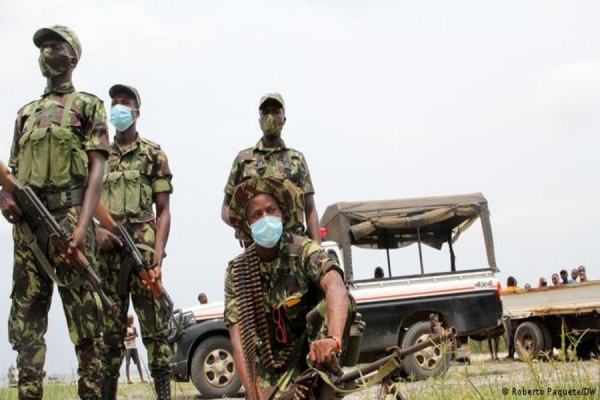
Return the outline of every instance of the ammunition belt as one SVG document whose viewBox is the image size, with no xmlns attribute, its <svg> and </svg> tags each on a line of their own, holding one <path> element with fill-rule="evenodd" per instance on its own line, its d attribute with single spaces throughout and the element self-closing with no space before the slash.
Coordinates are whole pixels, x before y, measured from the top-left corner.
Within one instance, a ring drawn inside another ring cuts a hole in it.
<svg viewBox="0 0 600 400">
<path fill-rule="evenodd" d="M 260 276 L 260 262 L 254 243 L 247 248 L 243 254 L 237 257 L 232 263 L 233 281 L 240 320 L 241 344 L 249 376 L 254 388 L 253 393 L 248 393 L 251 399 L 258 398 L 256 382 L 258 377 L 257 368 L 258 351 L 255 339 L 256 334 L 264 344 L 260 350 L 260 362 L 263 367 L 269 370 L 276 370 L 286 366 L 294 351 L 296 346 L 290 346 L 278 355 L 278 360 L 274 355 L 265 311 L 264 296 Z"/>
</svg>

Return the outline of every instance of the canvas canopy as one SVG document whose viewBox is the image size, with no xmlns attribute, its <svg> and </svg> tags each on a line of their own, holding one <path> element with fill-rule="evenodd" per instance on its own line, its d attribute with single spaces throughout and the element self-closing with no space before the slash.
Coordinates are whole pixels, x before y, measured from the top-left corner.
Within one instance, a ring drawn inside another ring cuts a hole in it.
<svg viewBox="0 0 600 400">
<path fill-rule="evenodd" d="M 345 264 L 351 264 L 350 246 L 379 249 L 392 249 L 407 246 L 419 241 L 424 244 L 440 250 L 444 243 L 454 243 L 463 231 L 467 229 L 479 218 L 481 219 L 488 260 L 490 268 L 496 270 L 493 245 L 487 201 L 480 192 L 472 194 L 439 197 L 334 203 L 327 208 L 321 219 L 321 226 L 327 229 L 326 240 L 333 240 L 339 244 L 343 251 Z"/>
</svg>

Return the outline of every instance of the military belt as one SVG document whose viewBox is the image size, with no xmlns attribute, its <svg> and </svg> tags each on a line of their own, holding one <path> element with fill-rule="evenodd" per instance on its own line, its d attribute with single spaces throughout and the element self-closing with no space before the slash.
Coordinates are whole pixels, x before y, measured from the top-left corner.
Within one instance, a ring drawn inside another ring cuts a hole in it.
<svg viewBox="0 0 600 400">
<path fill-rule="evenodd" d="M 64 208 L 68 208 L 81 205 L 83 202 L 84 192 L 84 188 L 78 188 L 76 189 L 69 190 L 61 192 L 44 195 L 40 196 L 40 198 L 48 210 L 49 211 L 53 211 Z"/>
</svg>

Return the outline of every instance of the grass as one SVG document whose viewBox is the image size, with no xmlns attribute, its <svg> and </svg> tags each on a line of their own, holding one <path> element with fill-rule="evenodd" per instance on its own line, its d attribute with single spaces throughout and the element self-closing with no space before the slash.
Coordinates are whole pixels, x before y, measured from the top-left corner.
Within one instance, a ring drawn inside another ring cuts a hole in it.
<svg viewBox="0 0 600 400">
<path fill-rule="evenodd" d="M 453 365 L 447 373 L 424 381 L 414 382 L 401 382 L 396 384 L 397 389 L 408 399 L 445 399 L 476 400 L 499 399 L 506 400 L 539 399 L 600 399 L 600 360 L 596 358 L 589 361 L 582 361 L 573 356 L 573 352 L 565 351 L 569 341 L 575 348 L 580 341 L 563 334 L 563 350 L 559 350 L 559 356 L 555 358 L 547 357 L 545 361 L 534 360 L 490 362 L 488 358 L 483 362 L 472 361 L 472 364 Z M 154 393 L 151 385 L 138 383 L 130 385 L 120 382 L 118 399 L 155 399 Z M 45 385 L 45 400 L 66 400 L 77 399 L 77 384 L 50 384 Z M 196 399 L 198 394 L 191 383 L 172 383 L 173 399 Z M 17 388 L 0 387 L 0 400 L 17 400 Z M 375 389 L 347 397 L 348 400 L 377 400 L 377 393 Z M 477 344 L 471 344 L 472 354 L 478 354 Z M 482 350 L 487 355 L 487 346 L 485 342 Z M 0 380 L 0 384 L 6 385 L 6 380 Z M 577 389 L 581 392 L 568 392 Z M 502 341 L 499 349 L 503 349 Z"/>
<path fill-rule="evenodd" d="M 154 399 L 155 397 L 152 384 L 147 383 L 143 384 L 139 383 L 129 384 L 119 381 L 118 394 L 118 399 Z M 44 385 L 44 399 L 51 400 L 74 400 L 78 399 L 77 390 L 77 385 L 74 383 L 49 383 Z M 197 393 L 193 385 L 189 382 L 181 383 L 172 382 L 172 399 L 194 398 Z M 18 393 L 16 387 L 6 387 L 7 382 L 3 379 L 0 383 L 4 386 L 0 388 L 0 400 L 18 400 Z"/>
</svg>

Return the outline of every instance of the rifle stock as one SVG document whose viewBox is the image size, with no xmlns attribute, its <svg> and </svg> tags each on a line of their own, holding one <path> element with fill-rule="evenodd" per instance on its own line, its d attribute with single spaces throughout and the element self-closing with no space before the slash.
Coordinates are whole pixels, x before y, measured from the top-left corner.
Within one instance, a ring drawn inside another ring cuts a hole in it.
<svg viewBox="0 0 600 400">
<path fill-rule="evenodd" d="M 165 289 L 160 279 L 153 280 L 156 276 L 152 267 L 143 256 L 130 235 L 124 227 L 117 225 L 105 204 L 100 200 L 94 216 L 97 219 L 101 226 L 109 230 L 122 241 L 122 249 L 128 257 L 132 260 L 137 272 L 142 280 L 149 286 L 149 290 L 167 314 L 172 320 L 180 332 L 182 328 L 173 316 L 173 307 L 174 303 Z"/>
<path fill-rule="evenodd" d="M 15 176 L 11 174 L 8 168 L 4 163 L 0 161 L 0 185 L 14 196 L 18 205 L 23 212 L 23 216 L 30 226 L 42 231 L 64 258 L 65 263 L 83 275 L 91 285 L 99 297 L 104 307 L 111 310 L 115 310 L 116 305 L 106 296 L 102 290 L 101 280 L 97 274 L 92 268 L 84 253 L 77 249 L 73 249 L 69 247 L 70 237 L 56 221 L 33 190 L 19 182 Z"/>
</svg>

